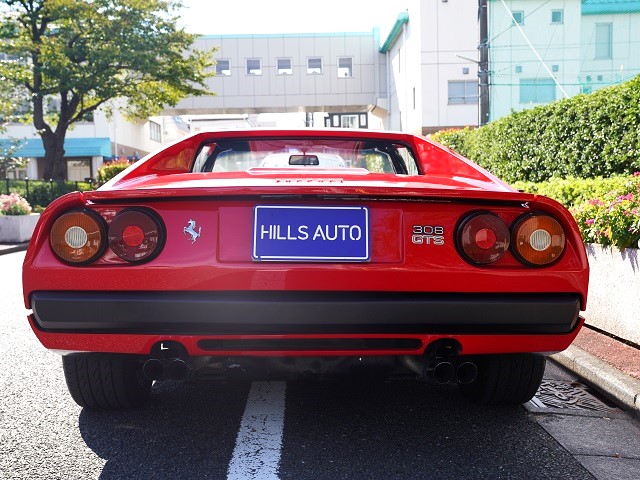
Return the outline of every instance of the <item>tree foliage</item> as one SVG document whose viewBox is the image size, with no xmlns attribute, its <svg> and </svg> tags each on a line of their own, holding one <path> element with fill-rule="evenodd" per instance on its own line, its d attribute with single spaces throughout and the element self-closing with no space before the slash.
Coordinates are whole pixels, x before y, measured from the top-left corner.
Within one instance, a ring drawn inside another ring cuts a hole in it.
<svg viewBox="0 0 640 480">
<path fill-rule="evenodd" d="M 206 78 L 212 75 L 213 50 L 197 50 L 192 48 L 196 37 L 176 27 L 176 13 L 182 4 L 177 0 L 3 0 L 4 7 L 0 24 L 0 51 L 10 55 L 8 60 L 0 62 L 0 75 L 17 94 L 23 94 L 30 104 L 34 127 L 42 137 L 45 150 L 45 178 L 64 178 L 63 145 L 68 128 L 101 107 L 108 108 L 111 100 L 125 99 L 121 108 L 128 117 L 143 118 L 158 112 L 166 105 L 173 106 L 185 96 L 210 94 L 206 87 Z"/>
<path fill-rule="evenodd" d="M 0 142 L 0 179 L 4 179 L 7 175 L 7 171 L 24 167 L 27 163 L 28 159 L 16 156 L 16 152 L 23 146 L 23 141 L 16 139 L 12 139 L 5 142 Z"/>
<path fill-rule="evenodd" d="M 640 170 L 640 76 L 622 84 L 602 89 L 587 95 L 580 95 L 528 110 L 513 113 L 478 129 L 466 129 L 435 134 L 433 138 L 472 160 L 507 181 L 543 181 L 553 177 L 575 177 L 582 178 L 607 177 L 614 174 L 630 174 Z"/>
</svg>

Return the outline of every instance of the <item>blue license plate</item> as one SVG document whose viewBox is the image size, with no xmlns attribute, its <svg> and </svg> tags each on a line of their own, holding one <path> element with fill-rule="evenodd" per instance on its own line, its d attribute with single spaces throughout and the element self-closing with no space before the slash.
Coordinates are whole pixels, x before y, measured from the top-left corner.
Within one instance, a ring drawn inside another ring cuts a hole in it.
<svg viewBox="0 0 640 480">
<path fill-rule="evenodd" d="M 361 262 L 370 261 L 369 229 L 369 212 L 366 207 L 356 206 L 325 206 L 319 207 L 297 206 L 254 206 L 253 244 L 252 257 L 258 261 L 308 261 Z"/>
</svg>

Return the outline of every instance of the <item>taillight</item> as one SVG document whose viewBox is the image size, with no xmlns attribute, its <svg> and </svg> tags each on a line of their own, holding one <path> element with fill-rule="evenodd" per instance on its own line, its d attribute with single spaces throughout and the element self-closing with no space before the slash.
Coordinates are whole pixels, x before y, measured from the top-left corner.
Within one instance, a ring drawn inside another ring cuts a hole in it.
<svg viewBox="0 0 640 480">
<path fill-rule="evenodd" d="M 54 222 L 49 237 L 51 248 L 60 259 L 73 264 L 87 264 L 97 259 L 103 252 L 106 245 L 106 233 L 105 222 L 97 213 L 87 210 L 74 210 L 63 214 Z"/>
<path fill-rule="evenodd" d="M 108 239 L 111 250 L 119 257 L 129 262 L 139 262 L 148 261 L 156 257 L 162 249 L 164 241 L 164 232 L 162 224 L 158 217 L 150 211 L 139 209 L 126 209 L 117 214 L 109 226 Z"/>
<path fill-rule="evenodd" d="M 556 261 L 560 256 L 564 250 L 566 240 L 564 231 L 558 221 L 548 215 L 539 213 L 534 213 L 525 215 L 516 221 L 512 229 L 512 237 L 513 251 L 516 258 L 527 265 L 542 266 L 550 264 Z"/>
<path fill-rule="evenodd" d="M 509 230 L 503 220 L 496 215 L 488 212 L 477 212 L 464 219 L 458 228 L 457 241 L 459 249 L 465 258 L 472 263 L 482 265 L 491 263 L 497 261 L 509 250 L 510 238 Z"/>
</svg>

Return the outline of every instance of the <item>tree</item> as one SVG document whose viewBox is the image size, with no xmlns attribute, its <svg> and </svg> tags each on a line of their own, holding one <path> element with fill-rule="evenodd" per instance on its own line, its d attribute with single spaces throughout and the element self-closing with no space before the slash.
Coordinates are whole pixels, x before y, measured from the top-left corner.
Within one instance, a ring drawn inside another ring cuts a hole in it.
<svg viewBox="0 0 640 480">
<path fill-rule="evenodd" d="M 24 167 L 29 159 L 15 156 L 16 152 L 23 146 L 23 141 L 16 139 L 10 139 L 9 141 L 0 143 L 0 179 L 6 178 L 8 170 L 11 170 Z"/>
<path fill-rule="evenodd" d="M 42 139 L 45 152 L 44 177 L 61 180 L 65 178 L 64 141 L 69 128 L 101 107 L 109 111 L 110 100 L 125 99 L 119 108 L 128 118 L 144 118 L 158 112 L 166 105 L 175 106 L 183 97 L 211 94 L 206 87 L 205 80 L 214 74 L 211 69 L 214 50 L 192 49 L 196 36 L 176 27 L 176 12 L 182 5 L 178 0 L 2 0 L 4 7 L 0 9 L 0 51 L 8 55 L 8 59 L 0 62 L 0 75 L 16 95 L 22 94 L 30 106 L 33 123 Z"/>
</svg>

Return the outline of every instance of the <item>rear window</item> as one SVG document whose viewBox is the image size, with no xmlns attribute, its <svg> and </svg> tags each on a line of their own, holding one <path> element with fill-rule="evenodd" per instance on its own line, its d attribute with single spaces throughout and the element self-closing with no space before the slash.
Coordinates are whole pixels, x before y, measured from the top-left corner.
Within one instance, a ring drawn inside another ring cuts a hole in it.
<svg viewBox="0 0 640 480">
<path fill-rule="evenodd" d="M 290 138 L 273 139 L 228 140 L 203 144 L 192 167 L 192 172 L 218 172 L 245 171 L 256 168 L 273 169 L 300 168 L 345 169 L 356 168 L 365 169 L 373 173 L 384 173 L 406 175 L 419 175 L 419 170 L 414 156 L 409 148 L 403 144 L 385 141 L 370 140 Z"/>
</svg>

